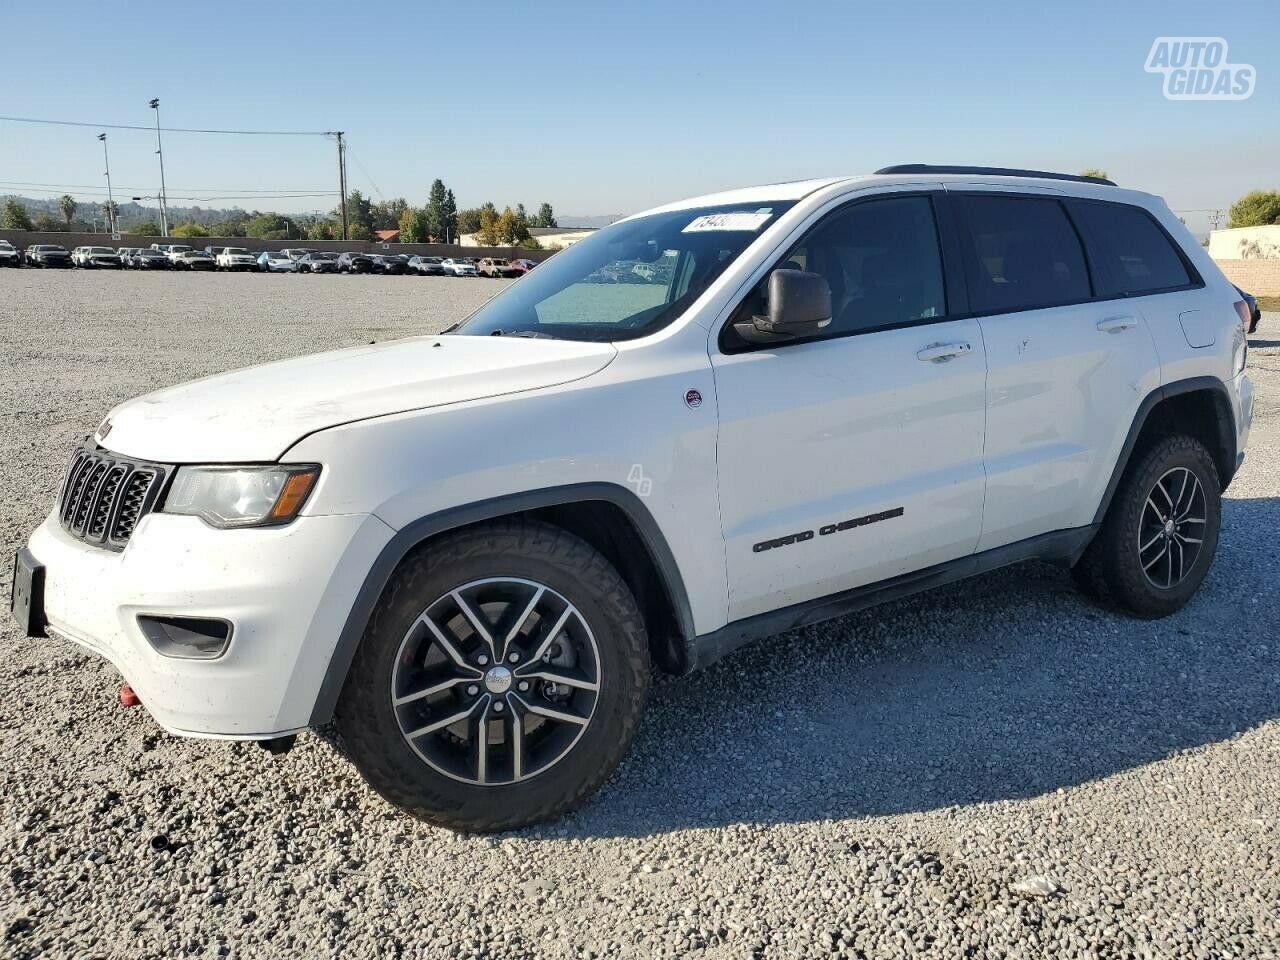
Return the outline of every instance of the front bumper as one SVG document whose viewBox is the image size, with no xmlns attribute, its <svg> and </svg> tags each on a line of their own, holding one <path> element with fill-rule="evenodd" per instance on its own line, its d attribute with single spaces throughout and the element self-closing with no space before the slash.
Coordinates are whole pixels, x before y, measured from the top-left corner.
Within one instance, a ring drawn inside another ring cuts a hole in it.
<svg viewBox="0 0 1280 960">
<path fill-rule="evenodd" d="M 114 553 L 76 540 L 52 516 L 33 533 L 27 549 L 43 569 L 43 618 L 49 633 L 81 644 L 112 662 L 160 725 L 174 734 L 235 739 L 264 739 L 307 728 L 335 644 L 364 578 L 393 531 L 376 517 L 360 514 L 301 517 L 285 527 L 217 531 L 194 517 L 149 514 L 141 520 L 124 552 Z M 228 649 L 215 660 L 172 658 L 158 653 L 137 625 L 140 614 L 220 618 L 234 625 Z"/>
</svg>

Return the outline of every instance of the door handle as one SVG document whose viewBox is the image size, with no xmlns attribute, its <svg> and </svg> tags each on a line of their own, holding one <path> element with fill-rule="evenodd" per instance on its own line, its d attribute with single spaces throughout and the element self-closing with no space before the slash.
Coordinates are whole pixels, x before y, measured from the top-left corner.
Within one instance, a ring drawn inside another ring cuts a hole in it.
<svg viewBox="0 0 1280 960">
<path fill-rule="evenodd" d="M 918 351 L 916 355 L 919 360 L 927 362 L 942 363 L 970 353 L 972 348 L 969 342 L 958 342 L 956 343 L 934 343 Z"/>
<path fill-rule="evenodd" d="M 1137 319 L 1132 316 L 1118 316 L 1105 319 L 1097 323 L 1097 328 L 1100 332 L 1111 333 L 1118 333 L 1133 328 L 1137 326 Z"/>
</svg>

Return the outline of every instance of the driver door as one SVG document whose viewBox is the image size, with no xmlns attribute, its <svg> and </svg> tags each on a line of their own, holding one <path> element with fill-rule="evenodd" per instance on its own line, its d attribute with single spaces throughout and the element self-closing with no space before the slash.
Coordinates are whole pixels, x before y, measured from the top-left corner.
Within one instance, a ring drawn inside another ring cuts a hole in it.
<svg viewBox="0 0 1280 960">
<path fill-rule="evenodd" d="M 848 204 L 824 216 L 777 265 L 822 274 L 831 286 L 833 319 L 821 335 L 794 342 L 755 347 L 736 338 L 731 322 L 764 310 L 765 282 L 735 313 L 712 355 L 719 413 L 718 466 L 722 526 L 726 543 L 730 621 L 830 595 L 972 554 L 980 536 L 985 482 L 983 463 L 986 364 L 981 332 L 975 319 L 953 319 L 947 279 L 956 275 L 944 265 L 932 193 L 882 195 Z"/>
</svg>

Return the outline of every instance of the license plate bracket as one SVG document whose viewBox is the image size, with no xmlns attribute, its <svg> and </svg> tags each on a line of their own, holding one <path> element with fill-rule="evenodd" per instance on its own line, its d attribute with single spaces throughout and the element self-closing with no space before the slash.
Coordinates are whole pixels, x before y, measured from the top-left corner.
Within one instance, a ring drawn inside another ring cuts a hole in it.
<svg viewBox="0 0 1280 960">
<path fill-rule="evenodd" d="M 45 566 L 39 564 L 27 548 L 23 547 L 15 553 L 10 610 L 12 615 L 27 637 L 45 637 L 44 598 Z"/>
</svg>

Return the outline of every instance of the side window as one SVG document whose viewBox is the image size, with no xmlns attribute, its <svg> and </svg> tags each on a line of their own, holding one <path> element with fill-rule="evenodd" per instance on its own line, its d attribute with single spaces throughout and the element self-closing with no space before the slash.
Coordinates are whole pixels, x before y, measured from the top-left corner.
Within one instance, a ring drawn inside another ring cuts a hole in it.
<svg viewBox="0 0 1280 960">
<path fill-rule="evenodd" d="M 1100 265 L 1099 294 L 1103 296 L 1140 295 L 1189 285 L 1191 279 L 1183 260 L 1167 235 L 1145 211 L 1129 205 L 1101 202 L 1079 202 L 1072 208 L 1086 235 L 1094 261 Z"/>
<path fill-rule="evenodd" d="M 776 265 L 780 268 L 801 269 L 822 274 L 831 286 L 833 318 L 824 335 L 835 336 L 946 315 L 946 304 L 939 242 L 931 201 L 923 195 L 872 200 L 855 204 L 822 220 Z"/>
<path fill-rule="evenodd" d="M 1025 198 L 995 194 L 969 195 L 959 197 L 963 215 L 962 232 L 970 246 L 967 268 L 971 308 L 976 312 L 1011 312 L 1085 300 L 1091 297 L 1091 287 L 1081 243 L 1061 203 L 1055 199 Z"/>
</svg>

